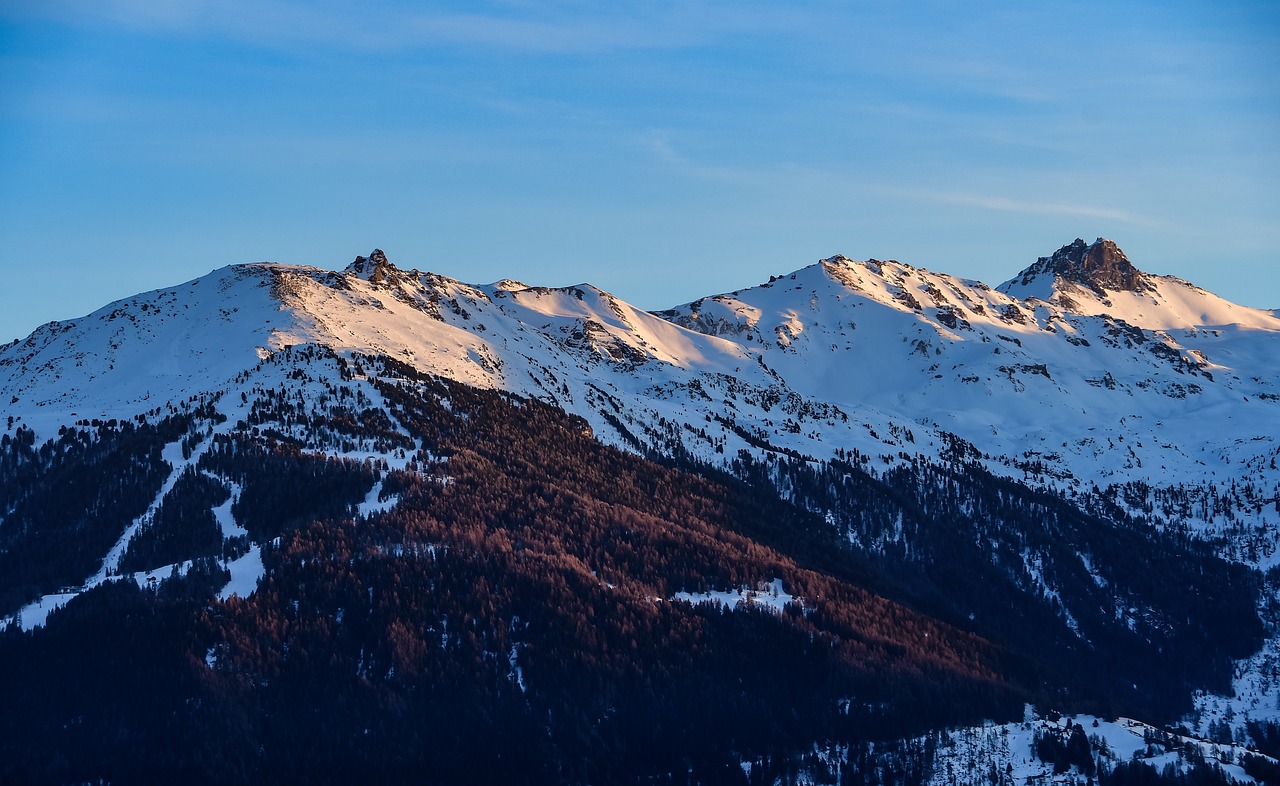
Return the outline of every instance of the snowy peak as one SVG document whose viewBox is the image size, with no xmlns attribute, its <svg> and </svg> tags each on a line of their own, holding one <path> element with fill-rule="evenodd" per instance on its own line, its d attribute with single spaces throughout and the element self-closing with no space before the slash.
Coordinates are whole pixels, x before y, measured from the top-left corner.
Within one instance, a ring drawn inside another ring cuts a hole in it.
<svg viewBox="0 0 1280 786">
<path fill-rule="evenodd" d="M 278 330 L 291 324 L 290 315 L 281 313 L 280 284 L 289 276 L 320 272 L 313 268 L 265 263 L 226 267 L 179 286 L 152 291 L 116 301 L 85 317 L 41 326 L 26 339 L 0 348 L 0 385 L 12 413 L 44 412 L 57 423 L 57 411 L 70 411 L 94 404 L 96 414 L 129 416 L 160 403 L 179 400 L 232 377 L 283 345 Z"/>
<path fill-rule="evenodd" d="M 382 249 L 374 248 L 369 257 L 359 256 L 343 271 L 376 285 L 383 284 L 390 279 L 398 278 L 400 272 L 394 265 L 390 263 Z"/>
<path fill-rule="evenodd" d="M 528 289 L 529 285 L 517 280 L 511 279 L 501 279 L 488 287 L 496 292 L 517 292 L 523 290 Z"/>
<path fill-rule="evenodd" d="M 1100 237 L 1089 245 L 1079 238 L 1048 257 L 1042 257 L 1016 277 L 998 286 L 998 291 L 1034 307 L 1036 301 L 1056 307 L 1066 315 L 1106 317 L 1148 330 L 1239 328 L 1272 332 L 1280 330 L 1280 324 L 1273 313 L 1234 304 L 1176 277 L 1148 274 L 1135 267 L 1114 242 Z"/>
<path fill-rule="evenodd" d="M 1151 289 L 1147 275 L 1135 267 L 1113 241 L 1100 237 L 1089 245 L 1082 239 L 1078 239 L 1059 249 L 1051 257 L 1041 257 L 1017 277 L 1001 286 L 1000 290 L 1012 294 L 1018 294 L 1017 290 L 1032 290 L 1037 282 L 1044 281 L 1051 286 L 1059 279 L 1086 287 L 1102 297 L 1108 292 L 1122 291 L 1139 293 Z"/>
</svg>

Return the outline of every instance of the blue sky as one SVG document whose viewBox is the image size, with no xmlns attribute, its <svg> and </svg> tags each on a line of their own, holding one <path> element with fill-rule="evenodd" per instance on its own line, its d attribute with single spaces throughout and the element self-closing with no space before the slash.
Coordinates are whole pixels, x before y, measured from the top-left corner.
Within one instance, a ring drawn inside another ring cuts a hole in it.
<svg viewBox="0 0 1280 786">
<path fill-rule="evenodd" d="M 7 0 L 0 12 L 0 341 L 18 338 L 45 321 L 80 316 L 118 297 L 187 280 L 229 263 L 269 260 L 339 267 L 380 245 L 394 262 L 481 283 L 507 277 L 550 286 L 590 281 L 644 308 L 659 308 L 759 282 L 833 254 L 893 259 L 995 284 L 1076 237 L 1111 237 L 1148 272 L 1175 274 L 1248 306 L 1280 308 L 1280 4 L 1269 2 L 862 2 L 840 3 L 675 2 L 307 3 L 273 0 Z"/>
</svg>

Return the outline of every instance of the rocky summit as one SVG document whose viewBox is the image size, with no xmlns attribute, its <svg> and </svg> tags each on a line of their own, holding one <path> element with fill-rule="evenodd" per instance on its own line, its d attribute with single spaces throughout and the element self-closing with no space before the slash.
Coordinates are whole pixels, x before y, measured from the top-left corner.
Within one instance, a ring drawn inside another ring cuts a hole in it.
<svg viewBox="0 0 1280 786">
<path fill-rule="evenodd" d="M 1100 294 L 1110 291 L 1143 291 L 1146 287 L 1144 274 L 1134 266 L 1113 241 L 1101 237 L 1089 245 L 1082 239 L 1078 238 L 1072 243 L 1062 247 L 1048 257 L 1041 257 L 1014 279 L 1024 286 L 1041 277 L 1060 278 L 1089 288 Z"/>
</svg>

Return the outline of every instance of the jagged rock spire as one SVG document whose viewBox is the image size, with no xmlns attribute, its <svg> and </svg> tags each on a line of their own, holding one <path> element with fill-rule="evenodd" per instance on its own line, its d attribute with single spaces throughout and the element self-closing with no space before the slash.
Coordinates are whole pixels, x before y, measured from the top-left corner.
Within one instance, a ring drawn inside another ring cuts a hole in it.
<svg viewBox="0 0 1280 786">
<path fill-rule="evenodd" d="M 357 256 L 353 262 L 346 268 L 346 272 L 355 274 L 376 284 L 382 282 L 396 268 L 388 260 L 382 249 L 375 248 L 367 258 L 363 256 Z"/>
<path fill-rule="evenodd" d="M 1024 286 L 1043 276 L 1060 278 L 1089 288 L 1101 294 L 1104 291 L 1141 291 L 1146 289 L 1145 274 L 1133 265 L 1112 240 L 1099 238 L 1089 245 L 1082 239 L 1078 238 L 1073 242 L 1059 249 L 1051 257 L 1042 257 L 1020 274 L 1014 281 Z"/>
</svg>

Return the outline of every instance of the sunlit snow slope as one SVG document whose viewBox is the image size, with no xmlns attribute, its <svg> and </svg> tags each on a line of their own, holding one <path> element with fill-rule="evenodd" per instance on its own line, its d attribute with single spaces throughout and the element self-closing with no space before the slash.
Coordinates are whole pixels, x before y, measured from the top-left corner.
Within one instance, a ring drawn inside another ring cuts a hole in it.
<svg viewBox="0 0 1280 786">
<path fill-rule="evenodd" d="M 201 392 L 229 390 L 236 374 L 286 346 L 315 343 L 340 351 L 386 355 L 432 374 L 554 401 L 586 419 L 600 439 L 634 449 L 682 450 L 711 461 L 726 461 L 742 449 L 825 458 L 847 449 L 890 460 L 942 452 L 947 431 L 974 445 L 996 473 L 1071 487 L 1138 481 L 1154 483 L 1252 482 L 1259 502 L 1276 496 L 1280 395 L 1280 320 L 1271 312 L 1237 306 L 1176 279 L 1138 272 L 1109 240 L 1076 241 L 999 288 L 890 261 L 855 262 L 839 255 L 750 289 L 709 297 L 655 316 L 586 284 L 564 288 L 530 287 L 510 280 L 477 287 L 438 275 L 398 269 L 378 251 L 338 272 L 275 263 L 225 268 L 193 282 L 120 301 L 79 320 L 45 325 L 25 340 L 0 348 L 0 386 L 8 415 L 44 434 L 82 417 L 127 416 Z"/>
<path fill-rule="evenodd" d="M 1178 280 L 1139 274 L 1141 289 L 1093 289 L 1036 266 L 1000 289 L 895 262 L 857 262 L 835 256 L 756 288 L 702 299 L 663 314 L 676 323 L 735 341 L 801 394 L 829 402 L 850 413 L 868 405 L 958 434 L 985 452 L 1014 464 L 1038 463 L 1088 481 L 1143 479 L 1155 482 L 1201 479 L 1212 472 L 1235 474 L 1241 464 L 1274 453 L 1280 422 L 1280 320 L 1271 312 L 1237 306 Z"/>
</svg>

